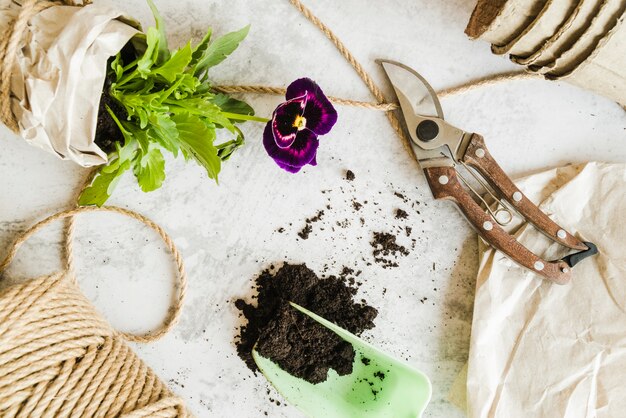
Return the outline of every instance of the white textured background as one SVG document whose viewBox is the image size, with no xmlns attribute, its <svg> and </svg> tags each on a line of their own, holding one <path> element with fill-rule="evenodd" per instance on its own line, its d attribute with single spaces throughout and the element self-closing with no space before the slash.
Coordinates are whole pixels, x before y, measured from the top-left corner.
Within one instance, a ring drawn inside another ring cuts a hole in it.
<svg viewBox="0 0 626 418">
<path fill-rule="evenodd" d="M 263 151 L 260 125 L 246 125 L 247 145 L 223 169 L 219 187 L 206 178 L 200 168 L 168 159 L 168 177 L 163 189 L 147 195 L 139 192 L 132 176 L 124 178 L 110 203 L 138 210 L 165 226 L 185 255 L 189 276 L 189 295 L 180 326 L 162 341 L 135 349 L 199 416 L 282 417 L 300 417 L 294 408 L 269 402 L 269 397 L 279 399 L 262 378 L 253 376 L 236 355 L 233 342 L 240 319 L 230 301 L 237 297 L 249 297 L 252 277 L 272 263 L 305 262 L 320 273 L 326 265 L 335 274 L 343 264 L 363 270 L 362 295 L 381 312 L 368 338 L 430 375 L 435 389 L 426 417 L 460 417 L 464 414 L 445 400 L 451 384 L 467 358 L 476 267 L 476 237 L 448 203 L 432 202 L 425 180 L 401 145 L 381 112 L 340 107 L 338 125 L 321 142 L 317 166 L 294 176 L 279 170 Z M 618 105 L 568 85 L 535 81 L 522 81 L 443 101 L 447 119 L 462 128 L 483 133 L 495 157 L 510 174 L 519 175 L 565 163 L 594 160 L 626 162 L 626 117 Z M 172 45 L 199 38 L 210 25 L 218 35 L 252 23 L 250 35 L 235 54 L 212 72 L 217 83 L 285 85 L 302 75 L 315 79 L 328 94 L 366 100 L 371 96 L 356 74 L 326 39 L 285 0 L 246 1 L 190 0 L 172 2 L 156 1 L 167 23 Z M 393 0 L 382 2 L 311 0 L 305 3 L 338 34 L 389 94 L 389 87 L 373 60 L 380 57 L 399 60 L 418 70 L 438 89 L 515 67 L 503 58 L 491 55 L 488 44 L 469 41 L 462 32 L 473 7 L 474 0 Z M 87 294 L 112 323 L 126 330 L 144 330 L 158 323 L 170 299 L 172 267 L 153 234 L 114 215 L 87 215 L 89 221 L 80 222 L 78 252 L 80 281 Z M 0 248 L 4 248 L 18 232 L 43 216 L 67 207 L 85 172 L 25 144 L 5 129 L 0 127 Z M 372 262 L 370 242 L 372 231 L 389 230 L 405 225 L 412 226 L 417 245 L 396 269 L 386 270 Z M 11 270 L 13 275 L 27 277 L 58 267 L 58 234 L 50 233 L 33 240 Z M 152 21 L 144 1 L 113 1 L 118 7 L 149 25 Z M 331 207 L 306 242 L 296 238 L 305 220 L 330 203 Z M 249 97 L 259 115 L 270 115 L 279 97 Z M 400 223 L 392 217 L 396 207 L 408 211 L 409 219 Z M 352 199 L 369 202 L 359 213 L 352 211 Z M 357 174 L 354 183 L 344 181 L 346 168 Z M 409 204 L 395 197 L 395 191 L 405 194 Z M 335 224 L 347 220 L 349 229 Z"/>
</svg>

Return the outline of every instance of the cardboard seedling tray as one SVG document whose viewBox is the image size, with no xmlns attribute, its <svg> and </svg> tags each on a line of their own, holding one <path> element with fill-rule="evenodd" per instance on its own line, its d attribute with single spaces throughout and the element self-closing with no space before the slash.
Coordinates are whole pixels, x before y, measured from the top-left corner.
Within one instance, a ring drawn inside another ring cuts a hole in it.
<svg viewBox="0 0 626 418">
<path fill-rule="evenodd" d="M 590 24 L 592 19 L 596 15 L 603 3 L 603 0 L 580 0 L 577 6 L 557 32 L 542 45 L 540 49 L 527 57 L 513 56 L 510 58 L 515 62 L 522 65 L 533 65 L 538 68 L 546 65 L 553 61 L 565 51 L 572 46 Z"/>
<path fill-rule="evenodd" d="M 479 0 L 473 12 L 465 32 L 470 37 L 474 39 L 479 38 L 498 46 L 505 45 L 517 37 L 536 17 L 541 11 L 548 0 Z"/>
<path fill-rule="evenodd" d="M 548 0 L 539 14 L 514 40 L 502 46 L 493 46 L 492 51 L 497 54 L 509 53 L 515 55 L 525 57 L 530 55 L 541 48 L 542 44 L 552 36 L 564 25 L 568 18 L 576 8 L 578 1 L 566 0 Z"/>
<path fill-rule="evenodd" d="M 613 99 L 626 109 L 626 55 L 623 50 L 626 45 L 626 16 L 622 15 L 617 24 L 600 42 L 591 55 L 573 71 L 559 78 L 583 88 L 592 90 Z"/>
<path fill-rule="evenodd" d="M 598 46 L 601 40 L 614 28 L 626 9 L 626 1 L 622 0 L 607 0 L 603 5 L 596 16 L 592 20 L 590 25 L 573 45 L 559 56 L 553 62 L 538 70 L 540 73 L 544 73 L 548 78 L 556 78 L 562 76 L 571 72 L 591 55 Z"/>
</svg>

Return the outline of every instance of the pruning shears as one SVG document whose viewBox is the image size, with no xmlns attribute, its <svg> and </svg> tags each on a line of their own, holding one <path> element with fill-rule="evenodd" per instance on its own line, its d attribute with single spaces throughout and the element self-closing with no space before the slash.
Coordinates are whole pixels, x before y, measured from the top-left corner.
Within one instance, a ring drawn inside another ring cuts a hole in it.
<svg viewBox="0 0 626 418">
<path fill-rule="evenodd" d="M 435 199 L 445 199 L 454 201 L 473 227 L 488 244 L 505 254 L 518 264 L 555 283 L 564 284 L 570 280 L 572 267 L 583 259 L 597 253 L 597 247 L 592 243 L 582 241 L 554 222 L 520 191 L 490 154 L 481 135 L 464 131 L 446 122 L 436 93 L 426 80 L 414 70 L 400 63 L 386 60 L 379 60 L 395 91 L 415 155 L 424 173 Z M 560 260 L 548 261 L 532 252 L 501 227 L 512 221 L 512 209 L 552 240 L 574 251 Z M 499 204 L 497 209 L 493 210 L 458 170 L 458 166 L 464 166 Z M 486 211 L 482 209 L 470 192 L 485 204 Z"/>
</svg>

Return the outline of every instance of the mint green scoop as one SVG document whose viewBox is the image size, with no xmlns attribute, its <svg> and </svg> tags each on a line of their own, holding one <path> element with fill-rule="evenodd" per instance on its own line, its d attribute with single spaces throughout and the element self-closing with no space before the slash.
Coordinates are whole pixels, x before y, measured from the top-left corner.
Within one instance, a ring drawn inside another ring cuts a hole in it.
<svg viewBox="0 0 626 418">
<path fill-rule="evenodd" d="M 311 418 L 385 418 L 410 418 L 421 417 L 431 397 L 432 387 L 428 377 L 421 372 L 393 358 L 347 331 L 298 305 L 291 303 L 292 306 L 332 331 L 352 345 L 356 353 L 352 373 L 341 377 L 333 370 L 329 371 L 327 380 L 315 385 L 293 376 L 279 368 L 275 363 L 261 356 L 254 349 L 252 355 L 259 369 L 285 399 Z"/>
</svg>

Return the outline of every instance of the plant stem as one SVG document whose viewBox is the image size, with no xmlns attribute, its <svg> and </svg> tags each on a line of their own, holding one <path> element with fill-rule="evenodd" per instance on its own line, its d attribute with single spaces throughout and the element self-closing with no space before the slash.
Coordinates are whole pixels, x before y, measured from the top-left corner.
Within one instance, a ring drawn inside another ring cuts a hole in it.
<svg viewBox="0 0 626 418">
<path fill-rule="evenodd" d="M 136 68 L 135 70 L 123 77 L 116 83 L 116 87 L 120 87 L 127 83 L 127 82 L 131 80 L 135 77 L 138 72 Z"/>
<path fill-rule="evenodd" d="M 258 122 L 265 123 L 269 122 L 270 119 L 265 118 L 251 115 L 245 115 L 227 112 L 222 112 L 222 115 L 226 116 L 228 119 L 241 120 L 253 121 Z"/>
</svg>

